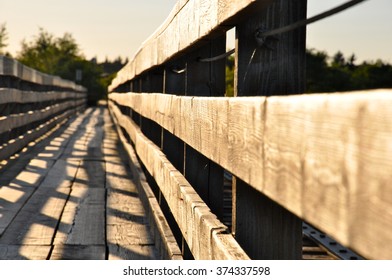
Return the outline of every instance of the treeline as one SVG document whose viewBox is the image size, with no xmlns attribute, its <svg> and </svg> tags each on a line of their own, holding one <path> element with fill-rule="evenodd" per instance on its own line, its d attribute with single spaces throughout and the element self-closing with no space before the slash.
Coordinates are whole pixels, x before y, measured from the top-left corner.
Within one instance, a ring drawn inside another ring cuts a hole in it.
<svg viewBox="0 0 392 280">
<path fill-rule="evenodd" d="M 61 37 L 57 37 L 41 28 L 38 34 L 30 41 L 23 40 L 21 47 L 21 51 L 14 57 L 24 64 L 45 73 L 56 75 L 69 80 L 75 81 L 88 89 L 89 95 L 89 103 L 93 104 L 98 100 L 107 97 L 107 88 L 116 74 L 127 62 L 120 57 L 112 61 L 107 59 L 100 63 L 95 59 L 88 60 L 82 53 L 79 46 L 71 34 L 66 33 Z M 356 63 L 356 58 L 355 54 L 345 57 L 341 51 L 330 57 L 326 52 L 311 49 L 306 51 L 306 93 L 360 90 L 379 88 L 392 88 L 392 65 L 382 61 Z M 234 80 L 234 59 L 231 55 L 227 61 L 226 68 L 226 96 L 233 96 Z M 4 52 L 8 37 L 6 25 L 2 24 L 0 28 L 0 54 L 11 55 Z"/>
<path fill-rule="evenodd" d="M 312 49 L 307 51 L 306 56 L 306 63 L 307 67 L 306 72 L 306 84 L 307 92 L 329 92 L 344 91 L 359 90 L 381 88 L 392 88 L 392 66 L 388 63 L 378 60 L 374 62 L 369 62 L 365 61 L 360 64 L 356 64 L 356 54 L 346 57 L 340 51 L 331 57 L 325 52 L 317 51 Z"/>
<path fill-rule="evenodd" d="M 378 60 L 374 62 L 363 62 L 359 64 L 356 63 L 356 57 L 354 54 L 350 56 L 346 57 L 340 51 L 331 57 L 325 52 L 310 49 L 306 51 L 306 93 L 318 93 L 344 91 L 360 90 L 382 88 L 392 88 L 392 66 L 388 63 Z M 226 96 L 233 96 L 234 58 L 232 55 L 227 61 L 226 68 Z"/>
<path fill-rule="evenodd" d="M 90 105 L 94 105 L 98 100 L 106 98 L 108 86 L 116 74 L 127 62 L 120 57 L 112 61 L 107 59 L 103 62 L 97 62 L 97 58 L 87 59 L 81 51 L 78 44 L 71 34 L 67 33 L 60 37 L 54 35 L 41 28 L 36 36 L 30 41 L 24 40 L 21 44 L 21 51 L 17 54 L 15 58 L 25 65 L 45 73 L 59 76 L 65 79 L 74 81 L 86 87 L 88 91 L 88 101 Z M 0 54 L 11 56 L 10 54 L 2 51 L 6 46 L 6 41 L 8 35 L 4 24 L 0 26 Z"/>
</svg>

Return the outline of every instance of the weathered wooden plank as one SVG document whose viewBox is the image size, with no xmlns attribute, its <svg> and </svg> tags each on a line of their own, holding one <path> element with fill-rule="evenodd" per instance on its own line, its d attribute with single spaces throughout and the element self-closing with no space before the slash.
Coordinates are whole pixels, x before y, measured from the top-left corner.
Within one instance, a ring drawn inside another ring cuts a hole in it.
<svg viewBox="0 0 392 280">
<path fill-rule="evenodd" d="M 42 188 L 52 188 L 56 189 L 59 188 L 70 188 L 72 185 L 76 175 L 77 169 L 78 171 L 79 162 L 61 160 L 57 160 L 53 167 L 51 169 L 46 177 L 42 182 L 39 187 Z"/>
<path fill-rule="evenodd" d="M 157 258 L 155 255 L 155 247 L 152 245 L 142 245 L 130 244 L 121 246 L 112 244 L 109 244 L 108 247 L 109 252 L 108 259 L 111 260 L 156 260 Z"/>
<path fill-rule="evenodd" d="M 390 91 L 379 90 L 366 93 L 356 93 L 272 98 L 268 98 L 268 112 L 266 124 L 265 150 L 266 156 L 266 182 L 265 193 L 298 215 L 366 257 L 378 259 L 391 259 L 392 245 L 392 213 L 389 181 L 392 167 L 388 156 L 391 152 L 392 127 L 389 121 L 391 113 L 390 108 L 391 99 Z"/>
<path fill-rule="evenodd" d="M 16 89 L 8 88 L 0 88 L 0 104 L 15 103 L 23 104 L 24 103 L 33 103 L 49 101 L 54 100 L 58 101 L 61 100 L 73 98 L 77 98 L 78 99 L 83 97 L 81 95 L 74 92 L 44 92 L 24 91 Z"/>
<path fill-rule="evenodd" d="M 103 139 L 102 118 L 100 115 L 100 110 L 90 110 L 85 112 L 84 117 L 81 122 L 75 124 L 75 129 L 76 133 L 70 143 L 66 148 L 62 156 L 64 158 L 76 160 L 97 161 L 101 161 L 103 158 L 101 146 Z"/>
<path fill-rule="evenodd" d="M 2 160 L 7 159 L 14 154 L 25 147 L 28 144 L 43 135 L 54 127 L 58 124 L 62 122 L 71 115 L 72 111 L 67 111 L 62 114 L 57 116 L 56 116 L 47 122 L 34 129 L 27 132 L 27 133 L 0 146 L 0 159 Z"/>
<path fill-rule="evenodd" d="M 122 115 L 117 108 L 111 105 L 111 108 L 119 124 L 124 125 L 124 128 L 130 130 L 130 135 L 134 135 L 135 139 L 133 139 L 137 153 L 150 173 L 154 175 L 154 177 L 167 201 L 174 216 L 195 258 L 202 259 L 209 259 L 213 258 L 212 250 L 222 250 L 219 255 L 226 259 L 247 259 L 246 255 L 239 246 L 235 250 L 219 247 L 216 243 L 217 240 L 212 238 L 213 232 L 223 232 L 228 229 L 211 213 L 209 209 L 179 171 L 175 169 L 162 152 L 152 142 L 145 138 L 141 132 L 129 118 Z M 231 235 L 226 238 L 232 238 Z"/>
<path fill-rule="evenodd" d="M 250 9 L 255 5 L 259 9 L 264 8 L 273 1 L 271 0 L 265 0 L 261 1 L 251 0 L 242 1 L 220 0 L 206 1 L 208 0 L 199 0 L 195 1 L 179 1 L 168 18 L 154 34 L 147 39 L 135 56 L 118 74 L 109 88 L 111 92 L 118 86 L 147 70 L 155 66 L 162 64 L 171 58 L 179 52 L 183 51 L 198 42 L 204 39 L 216 30 L 223 29 L 230 29 L 225 23 L 230 20 L 237 14 L 246 8 Z"/>
<path fill-rule="evenodd" d="M 25 125 L 37 121 L 42 120 L 48 117 L 64 110 L 75 105 L 72 101 L 68 101 L 63 103 L 54 105 L 44 109 L 37 111 L 31 111 L 27 113 L 17 114 L 6 116 L 0 117 L 0 133 L 6 132 L 8 131 Z"/>
<path fill-rule="evenodd" d="M 252 184 L 257 189 L 262 190 L 263 180 L 261 172 L 263 160 L 263 125 L 264 111 L 266 99 L 261 97 L 225 98 L 181 97 L 172 95 L 154 94 L 140 94 L 130 93 L 128 94 L 111 94 L 110 98 L 119 104 L 125 106 L 135 106 L 138 113 L 153 120 L 207 157 L 243 180 Z M 247 164 L 252 162 L 252 168 Z"/>
<path fill-rule="evenodd" d="M 27 200 L 30 197 L 34 190 L 34 188 L 28 187 L 13 188 L 11 187 L 1 187 L 0 190 L 0 236 L 1 236 Z"/>
<path fill-rule="evenodd" d="M 0 244 L 21 245 L 51 245 L 57 226 L 59 218 L 63 210 L 64 206 L 69 194 L 69 188 L 55 189 L 45 189 L 37 189 L 35 192 L 27 202 L 0 238 Z"/>
<path fill-rule="evenodd" d="M 48 257 L 53 246 L 35 245 L 0 245 L 0 260 L 46 260 Z"/>
<path fill-rule="evenodd" d="M 306 19 L 307 4 L 306 0 L 297 1 L 276 1 L 266 9 L 258 9 L 259 13 L 249 13 L 246 20 L 236 26 L 235 80 L 234 91 L 234 96 L 283 95 L 303 93 L 305 88 L 305 58 L 306 32 L 305 28 L 300 28 L 294 31 L 277 35 L 277 38 L 266 38 L 261 47 L 255 39 L 255 32 L 261 28 L 268 30 Z M 264 196 L 240 179 L 233 180 L 233 210 L 235 218 L 232 222 L 236 239 L 252 259 L 302 259 L 302 222 L 289 211 Z M 246 168 L 250 167 L 248 160 L 253 161 L 258 155 L 262 157 L 259 165 L 251 167 L 261 180 L 259 185 L 264 184 L 264 156 L 263 138 L 265 134 L 262 129 L 258 139 L 260 149 L 253 149 L 248 146 L 250 151 L 256 153 L 256 157 L 245 157 L 241 154 L 237 154 L 242 161 L 239 165 Z M 265 114 L 256 118 L 261 125 L 265 126 Z M 244 143 L 238 143 L 239 147 L 248 144 Z M 234 158 L 234 162 L 238 162 L 238 158 Z M 264 108 L 266 114 L 269 108 Z"/>
<path fill-rule="evenodd" d="M 138 193 L 135 186 L 129 177 L 129 173 L 119 164 L 107 163 L 107 175 L 106 179 L 108 191 L 107 192 L 107 218 L 107 239 L 109 243 L 119 245 L 117 246 L 130 245 L 138 245 L 153 244 L 153 240 L 150 236 L 148 221 L 142 203 L 138 197 Z"/>
<path fill-rule="evenodd" d="M 380 245 L 391 236 L 385 228 L 389 228 L 391 211 L 388 205 L 387 185 L 390 166 L 387 157 L 390 147 L 391 131 L 387 121 L 389 112 L 387 108 L 390 101 L 390 89 L 354 93 L 322 95 L 308 95 L 287 97 L 215 99 L 192 98 L 157 95 L 143 96 L 143 107 L 150 103 L 144 99 L 157 99 L 153 104 L 160 104 L 155 111 L 150 109 L 149 117 L 249 184 L 289 210 L 330 234 L 340 241 L 370 258 L 385 258 L 389 247 Z M 110 95 L 115 101 L 126 102 L 128 97 L 132 105 L 132 94 L 124 94 L 120 99 L 115 95 Z M 375 238 L 375 228 L 383 229 L 383 238 Z M 189 131 L 197 144 L 193 144 L 182 131 Z M 201 133 L 198 124 L 204 122 L 206 129 Z M 265 181 L 261 180 L 263 172 L 258 172 L 254 170 L 265 170 Z M 132 129 L 127 129 L 135 141 L 136 137 Z M 231 157 L 237 153 L 241 164 Z M 363 231 L 358 229 L 364 227 L 366 234 L 355 234 Z M 229 149 L 230 145 L 237 147 L 238 151 Z M 178 125 L 177 118 L 187 125 Z M 368 205 L 367 209 L 357 205 Z M 373 255 L 368 249 L 370 243 Z M 176 105 L 179 99 L 181 106 Z M 219 127 L 212 129 L 213 124 Z M 207 131 L 215 131 L 215 135 Z M 240 158 L 241 154 L 248 155 Z M 367 201 L 368 196 L 373 198 Z"/>
<path fill-rule="evenodd" d="M 70 197 L 65 206 L 54 242 L 55 245 L 61 244 L 68 245 L 105 245 L 105 189 L 90 188 L 88 182 L 84 182 L 83 187 L 81 182 L 77 188 L 73 186 L 70 195 Z M 78 176 L 75 181 L 78 182 Z"/>
<path fill-rule="evenodd" d="M 60 244 L 62 245 L 55 245 L 51 254 L 50 260 L 106 260 L 106 247 L 102 245 L 76 245 L 78 246 L 72 245 L 66 245 Z"/>
<path fill-rule="evenodd" d="M 158 202 L 146 180 L 145 176 L 139 163 L 134 150 L 131 145 L 127 142 L 117 124 L 118 137 L 120 137 L 122 143 L 129 157 L 129 161 L 133 177 L 139 192 L 139 197 L 143 203 L 146 210 L 146 214 L 148 218 L 152 231 L 155 247 L 157 251 L 156 257 L 163 259 L 173 259 L 180 260 L 182 259 L 181 252 L 165 217 L 163 214 Z M 105 131 L 106 135 L 114 132 L 112 126 L 109 129 Z M 122 184 L 117 184 L 115 188 L 116 189 L 120 188 L 120 192 L 123 189 Z M 116 143 L 115 147 L 115 151 L 123 150 Z M 107 142 L 105 142 L 105 159 L 107 158 L 106 155 Z M 116 124 L 117 119 L 113 118 L 113 120 Z M 113 149 L 113 146 L 108 146 Z"/>
<path fill-rule="evenodd" d="M 66 89 L 71 89 L 82 92 L 86 92 L 85 88 L 70 81 L 64 80 L 57 76 L 51 76 L 38 71 L 24 65 L 19 62 L 18 61 L 8 57 L 0 55 L 0 75 L 12 76 L 31 83 L 46 85 L 50 86 L 54 86 Z"/>
</svg>

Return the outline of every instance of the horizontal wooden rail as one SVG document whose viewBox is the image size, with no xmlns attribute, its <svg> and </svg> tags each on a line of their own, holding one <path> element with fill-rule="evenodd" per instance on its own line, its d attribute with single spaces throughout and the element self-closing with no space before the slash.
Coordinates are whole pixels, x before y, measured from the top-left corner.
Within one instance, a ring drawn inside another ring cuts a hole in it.
<svg viewBox="0 0 392 280">
<path fill-rule="evenodd" d="M 248 259 L 246 254 L 237 243 L 231 234 L 227 232 L 227 227 L 222 224 L 211 211 L 180 172 L 168 161 L 166 157 L 156 145 L 147 139 L 135 123 L 127 116 L 123 115 L 117 107 L 110 101 L 109 106 L 119 125 L 126 130 L 135 146 L 135 150 L 146 168 L 153 175 L 166 199 L 175 218 L 195 258 L 200 259 Z"/>
<path fill-rule="evenodd" d="M 83 109 L 85 107 L 87 98 L 86 89 L 70 81 L 67 81 L 55 76 L 51 76 L 32 69 L 9 57 L 0 56 L 0 160 L 6 160 L 11 156 L 23 148 L 30 142 L 41 136 L 69 117 Z"/>
<path fill-rule="evenodd" d="M 112 91 L 119 86 L 146 71 L 167 61 L 174 56 L 177 55 L 216 31 L 221 32 L 230 28 L 233 17 L 239 17 L 242 11 L 247 10 L 251 10 L 254 6 L 265 7 L 272 3 L 273 0 L 199 0 L 192 1 L 185 0 L 180 0 L 176 5 L 167 19 L 145 43 L 141 47 L 134 57 L 118 74 L 108 89 Z"/>
<path fill-rule="evenodd" d="M 385 244 L 392 244 L 392 202 L 390 198 L 392 166 L 389 158 L 392 151 L 392 126 L 389 120 L 391 116 L 392 90 L 376 90 L 374 91 L 324 95 L 308 95 L 277 97 L 211 98 L 191 97 L 157 94 L 111 94 L 110 98 L 115 104 L 128 107 L 143 116 L 155 122 L 216 163 L 283 206 L 296 215 L 328 233 L 342 243 L 369 258 L 382 259 L 392 258 L 390 246 Z M 160 180 L 167 163 L 162 154 L 151 147 L 134 126 L 113 104 L 112 109 L 136 145 L 138 154 L 151 173 Z M 171 189 L 167 181 L 176 177 L 162 177 L 161 187 Z M 181 196 L 174 193 L 167 193 L 168 198 Z"/>
<path fill-rule="evenodd" d="M 75 101 L 66 101 L 66 102 L 58 104 L 36 111 L 30 111 L 27 113 L 16 114 L 3 117 L 0 117 L 0 133 L 6 132 L 19 127 L 38 121 L 42 120 L 50 116 L 63 111 L 71 108 L 75 106 Z"/>
<path fill-rule="evenodd" d="M 26 66 L 22 64 L 16 60 L 0 55 L 0 76 L 8 76 L 17 78 L 24 81 L 39 85 L 50 86 L 66 89 L 69 89 L 80 92 L 85 92 L 86 90 L 85 88 L 70 81 L 59 78 L 61 77 L 48 75 Z"/>
<path fill-rule="evenodd" d="M 30 130 L 26 133 L 1 145 L 0 146 L 0 160 L 5 160 L 7 159 L 22 149 L 26 146 L 31 142 L 42 136 L 56 126 L 62 123 L 74 113 L 78 110 L 84 109 L 84 104 L 74 108 L 76 110 L 67 111 L 50 119 L 50 120 Z"/>
<path fill-rule="evenodd" d="M 298 259 L 302 257 L 302 220 L 329 234 L 367 259 L 392 259 L 392 201 L 390 197 L 392 166 L 388 157 L 392 153 L 391 96 L 392 90 L 377 90 L 361 92 L 303 95 L 305 88 L 306 27 L 301 27 L 278 35 L 274 38 L 259 38 L 264 31 L 278 29 L 306 19 L 307 1 L 229 0 L 179 0 L 168 18 L 142 46 L 135 56 L 118 74 L 109 88 L 110 110 L 118 124 L 147 170 L 146 175 L 157 197 L 163 196 L 170 208 L 165 214 L 169 218 L 172 212 L 181 231 L 175 233 L 177 242 L 184 244 L 183 257 L 188 259 L 186 244 L 195 258 L 216 257 L 211 252 L 213 239 L 204 239 L 205 227 L 196 223 L 202 215 L 213 216 L 213 228 L 227 232 L 220 222 L 225 222 L 235 245 L 239 245 L 250 259 Z M 225 60 L 201 60 L 200 58 L 221 57 L 227 51 L 226 30 L 235 26 L 236 42 L 234 53 L 234 98 L 225 98 Z M 225 259 L 226 253 L 219 256 Z"/>
<path fill-rule="evenodd" d="M 68 99 L 82 99 L 86 97 L 83 93 L 75 92 L 56 92 L 54 91 L 46 92 L 24 91 L 16 89 L 4 88 L 0 88 L 0 104 L 18 103 L 21 104 L 43 102 L 56 100 L 56 101 Z"/>
</svg>

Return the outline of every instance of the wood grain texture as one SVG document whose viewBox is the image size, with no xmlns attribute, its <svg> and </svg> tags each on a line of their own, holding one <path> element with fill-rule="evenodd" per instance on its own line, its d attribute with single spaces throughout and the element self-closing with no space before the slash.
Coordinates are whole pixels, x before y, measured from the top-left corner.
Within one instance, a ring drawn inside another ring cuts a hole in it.
<svg viewBox="0 0 392 280">
<path fill-rule="evenodd" d="M 53 246 L 35 245 L 0 245 L 0 260 L 46 260 L 48 257 Z"/>
<path fill-rule="evenodd" d="M 0 240 L 0 244 L 21 245 L 51 245 L 57 227 L 58 221 L 65 205 L 69 192 L 69 188 L 63 188 L 61 189 L 38 189 L 27 202 L 1 237 Z"/>
<path fill-rule="evenodd" d="M 391 247 L 384 244 L 392 244 L 390 231 L 392 220 L 391 202 L 388 185 L 392 167 L 388 159 L 391 147 L 392 130 L 388 120 L 390 113 L 391 93 L 389 89 L 341 94 L 307 95 L 283 97 L 225 98 L 200 98 L 154 95 L 138 95 L 140 113 L 156 122 L 217 163 L 298 216 L 331 235 L 344 244 L 368 258 L 378 259 L 391 258 Z M 120 104 L 132 106 L 134 94 L 117 95 L 113 94 L 109 97 Z M 139 139 L 135 130 L 130 122 L 122 117 L 122 124 L 131 135 L 134 141 Z"/>
<path fill-rule="evenodd" d="M 22 64 L 18 61 L 8 57 L 0 55 L 0 76 L 2 75 L 15 77 L 21 80 L 29 82 L 36 84 L 59 87 L 62 88 L 76 90 L 74 91 L 86 92 L 86 89 L 83 87 L 74 83 L 74 82 L 62 79 L 57 76 L 51 76 L 38 71 L 26 66 Z"/>
<path fill-rule="evenodd" d="M 23 148 L 28 144 L 43 135 L 47 132 L 70 116 L 72 113 L 72 109 L 59 115 L 55 116 L 50 120 L 36 128 L 28 131 L 26 134 L 22 135 L 15 139 L 10 140 L 9 142 L 4 144 L 0 146 L 0 159 L 3 160 L 8 158 Z M 77 109 L 82 107 L 76 107 Z"/>
<path fill-rule="evenodd" d="M 178 53 L 183 51 L 196 43 L 201 41 L 207 37 L 215 31 L 225 30 L 231 28 L 225 24 L 242 10 L 256 5 L 264 7 L 271 3 L 271 0 L 256 1 L 256 0 L 233 1 L 229 0 L 215 0 L 211 1 L 205 0 L 198 0 L 194 1 L 179 1 L 174 8 L 172 12 L 166 20 L 143 44 L 132 60 L 120 71 L 109 87 L 109 91 L 113 91 L 120 85 L 132 79 L 143 72 L 155 66 L 160 65 L 167 61 Z M 259 2 L 263 2 L 261 6 Z"/>
<path fill-rule="evenodd" d="M 43 102 L 52 100 L 56 100 L 56 102 L 66 99 L 83 99 L 85 96 L 79 93 L 71 92 L 54 92 L 56 91 L 48 92 L 44 92 L 24 91 L 8 88 L 0 88 L 0 104 L 15 103 L 23 104 L 24 103 L 32 103 Z"/>
<path fill-rule="evenodd" d="M 84 245 L 82 246 L 66 245 L 60 244 L 62 245 L 57 245 L 53 246 L 53 250 L 50 257 L 50 260 L 105 260 L 106 254 L 106 250 L 105 246 L 101 245 Z"/>
<path fill-rule="evenodd" d="M 359 93 L 286 97 L 272 97 L 268 99 L 268 111 L 266 124 L 265 151 L 266 159 L 265 168 L 265 193 L 294 213 L 308 221 L 366 257 L 376 259 L 390 259 L 392 250 L 391 245 L 392 214 L 390 188 L 392 166 L 388 157 L 391 152 L 392 127 L 388 121 L 390 117 L 391 91 L 380 90 L 367 93 Z"/>
<path fill-rule="evenodd" d="M 247 259 L 246 255 L 238 245 L 236 250 L 218 246 L 220 245 L 215 243 L 222 240 L 212 239 L 213 233 L 225 232 L 227 229 L 211 212 L 199 196 L 186 180 L 180 172 L 174 168 L 161 151 L 150 141 L 144 137 L 139 128 L 126 116 L 122 115 L 118 108 L 111 104 L 110 107 L 119 124 L 125 129 L 129 131 L 136 150 L 141 160 L 149 171 L 154 177 L 167 201 L 174 216 L 195 258 L 200 259 L 215 259 L 214 250 L 220 251 L 220 256 L 224 256 L 224 259 Z M 227 239 L 232 238 L 231 234 Z"/>
<path fill-rule="evenodd" d="M 120 105 L 130 107 L 145 117 L 151 119 L 201 153 L 224 168 L 258 189 L 262 191 L 263 149 L 264 109 L 265 97 L 227 98 L 207 97 L 181 97 L 172 95 L 154 94 L 141 94 L 129 93 L 127 94 L 111 94 L 110 98 Z M 247 164 L 252 162 L 252 168 Z"/>
<path fill-rule="evenodd" d="M 46 118 L 62 111 L 66 109 L 71 108 L 75 105 L 73 101 L 68 101 L 63 103 L 54 105 L 41 110 L 34 111 L 30 111 L 26 113 L 16 114 L 5 116 L 0 117 L 0 133 L 6 132 L 19 127 L 38 121 L 42 120 Z"/>
<path fill-rule="evenodd" d="M 140 198 L 146 210 L 146 212 L 154 240 L 155 247 L 158 253 L 155 255 L 163 259 L 182 260 L 181 251 L 175 239 L 167 221 L 156 198 L 149 185 L 142 170 L 135 152 L 133 148 L 126 140 L 117 123 L 117 119 L 113 117 L 113 121 L 116 125 L 118 136 L 128 156 L 128 160 L 134 181 L 138 190 Z M 113 133 L 113 127 L 105 133 Z M 117 147 L 118 143 L 115 147 L 117 152 L 122 150 Z M 108 143 L 104 144 L 106 148 Z M 112 148 L 114 143 L 111 143 Z"/>
</svg>

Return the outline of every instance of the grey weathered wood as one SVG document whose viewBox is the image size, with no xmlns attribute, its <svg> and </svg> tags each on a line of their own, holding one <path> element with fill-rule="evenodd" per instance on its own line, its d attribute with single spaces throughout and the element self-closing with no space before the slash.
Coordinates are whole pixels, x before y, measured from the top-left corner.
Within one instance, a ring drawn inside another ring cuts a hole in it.
<svg viewBox="0 0 392 280">
<path fill-rule="evenodd" d="M 0 75 L 11 76 L 19 79 L 25 81 L 37 84 L 58 87 L 66 89 L 70 89 L 81 92 L 85 92 L 86 90 L 85 88 L 70 81 L 64 80 L 57 76 L 51 76 L 38 71 L 26 66 L 15 60 L 11 58 L 4 56 L 0 55 Z"/>
<path fill-rule="evenodd" d="M 382 259 L 391 258 L 391 236 L 390 231 L 392 218 L 390 209 L 391 201 L 388 188 L 392 166 L 388 156 L 391 151 L 392 128 L 389 121 L 390 115 L 390 95 L 382 91 L 367 94 L 361 93 L 269 98 L 269 112 L 266 124 L 265 152 L 267 157 L 266 166 L 267 183 L 269 187 L 265 192 L 295 213 L 367 258 Z"/>
<path fill-rule="evenodd" d="M 34 188 L 28 187 L 15 188 L 11 187 L 0 187 L 0 203 L 1 201 L 0 213 L 1 217 L 0 222 L 0 237 L 23 206 L 24 204 L 34 191 Z"/>
<path fill-rule="evenodd" d="M 264 124 L 264 116 L 266 101 L 265 97 L 221 98 L 180 97 L 172 95 L 152 94 L 133 94 L 111 94 L 110 98 L 122 105 L 135 106 L 136 110 L 144 116 L 152 119 L 170 132 L 174 134 L 189 145 L 213 161 L 250 184 L 259 190 L 263 190 L 263 177 L 259 170 L 263 168 L 262 143 Z M 176 166 L 179 171 L 183 168 Z M 248 167 L 251 162 L 252 168 Z M 181 152 L 177 148 L 177 153 Z"/>
<path fill-rule="evenodd" d="M 187 56 L 188 60 L 186 75 L 186 95 L 193 96 L 225 96 L 225 60 L 221 60 L 207 63 L 202 63 L 198 62 L 198 57 L 214 57 L 225 52 L 226 42 L 226 36 L 224 32 L 218 38 L 211 40 L 203 47 Z M 194 149 L 186 145 L 185 150 L 185 165 L 184 174 L 187 179 L 203 199 L 221 220 L 223 217 L 223 169 L 214 163 Z"/>
<path fill-rule="evenodd" d="M 201 0 L 196 1 L 179 1 L 168 18 L 142 46 L 131 61 L 122 69 L 114 80 L 109 88 L 112 91 L 118 86 L 128 81 L 155 66 L 160 65 L 167 61 L 178 53 L 201 41 L 213 33 L 230 28 L 227 24 L 240 14 L 244 9 L 251 10 L 255 7 L 265 7 L 274 1 L 270 0 L 264 0 L 260 1 L 252 0 L 235 1 L 229 0 L 215 0 L 211 1 Z"/>
<path fill-rule="evenodd" d="M 78 245 L 105 245 L 105 190 L 98 188 L 90 188 L 90 185 L 85 180 L 80 180 L 77 186 L 73 186 L 70 193 L 70 197 L 64 209 L 60 222 L 58 230 L 53 244 Z M 78 177 L 76 177 L 76 182 L 78 182 Z"/>
<path fill-rule="evenodd" d="M 131 180 L 129 172 L 124 168 L 122 163 L 114 163 L 106 162 L 107 171 L 106 179 L 108 191 L 107 192 L 107 205 L 106 216 L 107 224 L 106 229 L 107 241 L 109 245 L 109 259 L 113 258 L 130 257 L 129 255 L 136 248 L 151 248 L 143 253 L 149 258 L 155 259 L 154 249 L 154 241 L 151 235 L 150 228 L 148 219 L 142 203 L 140 200 L 136 187 Z M 150 255 L 145 253 L 151 251 Z"/>
<path fill-rule="evenodd" d="M 38 189 L 31 197 L 17 215 L 0 238 L 0 244 L 21 245 L 51 245 L 57 226 L 59 217 L 60 217 L 69 193 L 69 188 L 63 188 L 61 189 Z"/>
<path fill-rule="evenodd" d="M 303 93 L 305 88 L 305 64 L 306 32 L 304 27 L 293 32 L 281 34 L 278 38 L 267 38 L 262 46 L 259 46 L 255 39 L 255 31 L 261 28 L 268 30 L 289 24 L 306 18 L 307 4 L 306 0 L 300 1 L 276 1 L 266 9 L 255 9 L 254 14 L 250 13 L 247 20 L 236 26 L 235 85 L 234 96 L 278 95 Z M 241 180 L 234 180 L 233 187 L 233 209 L 236 213 L 232 222 L 234 226 L 235 238 L 252 259 L 302 259 L 302 221 L 285 208 L 272 201 Z M 263 158 L 261 168 L 252 168 L 263 175 L 259 176 L 264 181 L 264 161 L 265 157 L 263 144 L 261 144 L 261 149 L 251 151 L 258 154 Z M 265 120 L 268 116 L 268 99 L 265 107 L 260 123 L 265 124 Z M 265 190 L 270 186 L 263 181 Z M 263 143 L 264 131 L 259 141 Z M 241 159 L 245 155 L 238 155 Z"/>
<path fill-rule="evenodd" d="M 62 100 L 69 98 L 73 98 L 76 94 L 72 92 L 42 92 L 26 91 L 22 91 L 17 89 L 7 88 L 0 88 L 0 104 L 15 103 L 21 104 L 26 103 L 34 103 L 55 100 L 57 101 Z"/>
<path fill-rule="evenodd" d="M 223 234 L 227 228 L 216 218 L 179 171 L 170 163 L 160 149 L 147 139 L 130 119 L 122 114 L 111 102 L 110 104 L 111 109 L 119 124 L 128 131 L 131 136 L 137 152 L 140 158 L 150 173 L 156 175 L 154 177 L 167 201 L 174 216 L 195 258 L 200 259 L 215 259 L 218 255 L 220 258 L 233 259 L 246 259 L 247 255 L 242 250 L 232 239 L 232 236 Z M 230 247 L 219 246 L 225 241 L 234 246 Z M 218 239 L 214 238 L 217 234 Z"/>
<path fill-rule="evenodd" d="M 15 139 L 10 140 L 9 142 L 4 144 L 0 146 L 0 159 L 6 159 L 13 155 L 17 152 L 24 148 L 26 145 L 40 137 L 52 129 L 57 125 L 61 123 L 72 114 L 73 110 L 69 110 L 59 115 L 55 116 L 51 119 L 38 127 L 32 129 L 23 135 L 22 135 Z M 83 105 L 77 105 L 76 109 L 79 109 L 83 107 Z"/>
<path fill-rule="evenodd" d="M 142 202 L 146 210 L 147 214 L 149 220 L 156 249 L 160 253 L 156 254 L 162 259 L 173 259 L 180 260 L 182 259 L 181 252 L 165 217 L 162 212 L 157 200 L 146 180 L 145 176 L 139 163 L 135 152 L 131 145 L 126 141 L 123 134 L 119 129 L 116 117 L 112 120 L 117 124 L 116 126 L 119 136 L 128 156 L 132 174 Z M 118 143 L 114 143 L 111 141 L 105 143 L 105 151 L 108 146 L 114 151 L 118 152 L 122 149 L 118 147 Z M 110 131 L 106 130 L 106 133 L 114 134 L 113 128 L 110 128 Z"/>
<path fill-rule="evenodd" d="M 66 245 L 60 244 L 62 245 L 57 245 L 53 246 L 53 249 L 49 260 L 105 260 L 106 256 L 106 247 L 102 245 L 84 245 L 82 246 Z"/>
<path fill-rule="evenodd" d="M 51 246 L 37 245 L 12 245 L 6 244 L 8 245 L 0 245 L 0 260 L 46 260 L 48 257 L 52 248 Z"/>
<path fill-rule="evenodd" d="M 154 260 L 158 258 L 155 255 L 155 247 L 151 245 L 141 245 L 129 244 L 121 246 L 110 244 L 108 246 L 109 252 L 108 259 L 111 260 Z"/>
<path fill-rule="evenodd" d="M 358 205 L 356 200 L 363 197 L 357 192 L 353 195 L 345 188 L 331 188 L 328 179 L 336 181 L 359 176 L 356 166 L 379 173 L 378 179 L 372 175 L 360 180 L 349 179 L 350 185 L 367 193 L 367 185 L 385 185 L 389 168 L 387 157 L 389 148 L 387 139 L 392 137 L 386 121 L 389 112 L 387 108 L 390 101 L 390 90 L 376 90 L 363 92 L 325 95 L 306 95 L 286 97 L 277 97 L 211 98 L 207 99 L 158 95 L 140 96 L 143 106 L 154 108 L 153 104 L 158 104 L 155 110 L 148 110 L 151 118 L 167 129 L 173 132 L 185 141 L 253 187 L 287 208 L 291 212 L 327 232 L 343 243 L 353 248 L 348 232 L 352 232 L 351 227 L 368 229 L 370 234 L 361 236 L 362 245 L 356 245 L 357 251 L 366 244 L 376 244 L 381 238 L 373 239 L 371 232 L 376 228 L 390 228 L 379 225 L 390 222 L 389 212 L 379 209 L 377 214 L 363 214 L 364 208 L 353 207 L 368 221 L 364 227 L 364 219 L 348 220 L 346 201 Z M 381 258 L 385 253 L 379 253 L 387 248 L 380 244 L 371 247 L 378 252 L 368 258 Z M 125 94 L 121 98 L 132 106 L 132 94 Z M 384 201 L 389 196 L 380 193 L 376 201 Z M 324 201 L 322 210 L 313 211 L 314 207 Z M 318 162 L 315 168 L 315 159 L 325 154 L 325 159 Z M 326 193 L 329 200 L 324 200 L 320 197 Z M 325 179 L 316 179 L 317 174 L 323 175 Z M 342 169 L 342 162 L 346 162 L 347 169 Z M 365 145 L 359 143 L 377 143 L 377 145 Z M 387 203 L 380 203 L 380 207 L 386 208 Z M 115 94 L 110 97 L 120 102 Z M 180 119 L 183 125 L 177 124 L 176 119 Z M 375 203 L 370 209 L 379 208 Z M 357 216 L 354 212 L 350 210 L 350 215 Z M 363 248 L 361 254 L 369 252 Z M 344 161 L 348 154 L 351 159 Z M 344 130 L 347 136 L 341 136 Z M 387 234 L 383 240 L 389 240 Z M 154 100 L 151 104 L 146 99 Z M 317 188 L 311 187 L 316 182 Z M 316 171 L 312 176 L 311 169 Z M 305 188 L 307 195 L 304 201 Z M 366 242 L 362 238 L 368 236 Z M 361 124 L 366 120 L 366 126 Z M 302 170 L 308 170 L 305 175 Z M 380 174 L 385 169 L 385 175 Z M 336 228 L 344 230 L 338 232 Z"/>
</svg>

